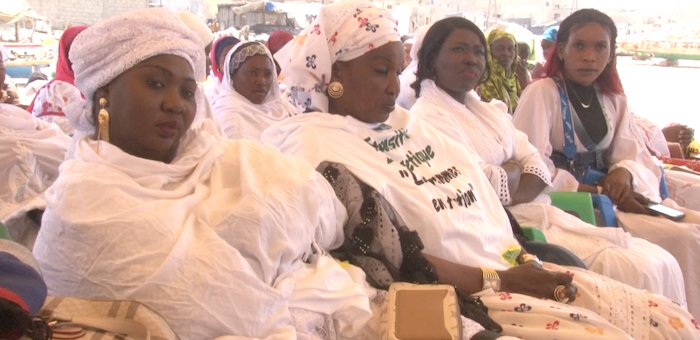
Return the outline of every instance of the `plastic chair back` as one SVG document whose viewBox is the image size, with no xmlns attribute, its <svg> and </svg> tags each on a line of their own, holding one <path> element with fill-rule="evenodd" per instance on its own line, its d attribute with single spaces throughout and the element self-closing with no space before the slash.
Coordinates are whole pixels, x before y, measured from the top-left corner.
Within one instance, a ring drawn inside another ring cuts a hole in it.
<svg viewBox="0 0 700 340">
<path fill-rule="evenodd" d="M 594 209 L 590 193 L 578 192 L 551 192 L 549 195 L 553 205 L 567 212 L 592 225 L 597 225 L 595 217 Z"/>
</svg>

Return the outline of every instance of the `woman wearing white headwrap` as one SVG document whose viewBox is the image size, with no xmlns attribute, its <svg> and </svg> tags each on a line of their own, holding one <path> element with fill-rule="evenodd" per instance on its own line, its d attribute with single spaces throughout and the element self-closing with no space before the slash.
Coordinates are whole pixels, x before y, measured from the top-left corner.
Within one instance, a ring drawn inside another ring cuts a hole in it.
<svg viewBox="0 0 700 340">
<path fill-rule="evenodd" d="M 408 110 L 414 105 L 417 99 L 415 94 L 415 90 L 409 86 L 415 82 L 419 55 L 419 51 L 422 46 L 425 35 L 430 27 L 430 25 L 422 26 L 415 31 L 414 36 L 414 41 L 410 52 L 411 62 L 402 72 L 400 77 L 401 89 L 398 97 L 396 103 L 400 106 Z"/>
<path fill-rule="evenodd" d="M 204 55 L 200 40 L 167 9 L 151 8 L 112 17 L 89 28 L 76 39 L 70 53 L 76 76 L 76 85 L 86 97 L 80 109 L 67 112 L 73 126 L 86 133 L 77 141 L 75 157 L 62 164 L 59 177 L 46 195 L 47 207 L 34 251 L 51 294 L 95 299 L 138 300 L 161 314 L 181 339 L 210 339 L 223 335 L 266 339 L 321 338 L 322 332 L 337 333 L 340 339 L 357 336 L 371 316 L 366 294 L 337 263 L 314 249 L 336 245 L 343 240 L 337 236 L 345 214 L 327 183 L 302 160 L 285 157 L 272 148 L 249 141 L 232 141 L 220 137 L 210 119 L 193 126 L 195 114 L 203 109 L 194 98 L 203 96 L 195 81 L 204 77 Z M 108 111 L 108 126 L 104 111 L 98 114 L 97 105 Z M 318 325 L 335 325 L 335 329 L 314 328 Z"/>
<path fill-rule="evenodd" d="M 532 255 L 524 252 L 513 235 L 509 220 L 479 163 L 480 158 L 467 139 L 460 141 L 445 136 L 419 118 L 394 105 L 400 88 L 398 76 L 403 66 L 404 52 L 390 14 L 367 3 L 342 1 L 322 8 L 317 18 L 289 49 L 282 70 L 293 97 L 307 113 L 295 116 L 276 124 L 264 132 L 262 141 L 279 147 L 284 153 L 303 156 L 326 177 L 347 209 L 349 218 L 345 226 L 346 242 L 340 252 L 351 262 L 358 264 L 367 272 L 369 281 L 379 288 L 385 288 L 394 281 L 441 282 L 453 285 L 463 292 L 478 297 L 488 308 L 488 315 L 501 325 L 505 334 L 531 339 L 627 339 L 698 338 L 700 331 L 694 328 L 689 313 L 666 298 L 643 292 L 591 272 L 548 264 L 540 265 Z M 475 309 L 463 308 L 461 312 L 493 330 L 499 328 Z M 469 306 L 470 297 L 465 296 L 465 306 Z"/>
<path fill-rule="evenodd" d="M 34 118 L 27 112 L 18 107 L 8 104 L 0 104 L 0 222 L 6 225 L 13 240 L 27 247 L 32 249 L 39 227 L 41 219 L 41 212 L 46 206 L 43 194 L 58 176 L 58 169 L 65 155 L 70 139 L 58 126 Z"/>
<path fill-rule="evenodd" d="M 224 76 L 220 90 L 213 102 L 213 110 L 221 123 L 225 136 L 231 139 L 249 139 L 259 142 L 261 134 L 266 128 L 275 123 L 296 114 L 296 108 L 281 97 L 275 64 L 269 51 L 263 44 L 256 42 L 244 42 L 236 45 L 228 52 L 224 66 Z"/>
</svg>

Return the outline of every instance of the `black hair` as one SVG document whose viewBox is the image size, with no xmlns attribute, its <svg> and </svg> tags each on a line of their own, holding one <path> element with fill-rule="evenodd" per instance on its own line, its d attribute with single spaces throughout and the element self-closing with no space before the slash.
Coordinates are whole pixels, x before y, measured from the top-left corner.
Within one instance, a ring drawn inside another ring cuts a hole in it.
<svg viewBox="0 0 700 340">
<path fill-rule="evenodd" d="M 557 42 L 566 45 L 570 36 L 571 31 L 583 25 L 591 23 L 597 23 L 609 30 L 611 35 L 611 42 L 614 43 L 617 37 L 617 27 L 611 18 L 604 13 L 594 9 L 582 9 L 575 12 L 569 16 L 561 23 L 557 33 Z M 614 44 L 610 49 L 614 49 Z"/>
<path fill-rule="evenodd" d="M 464 29 L 472 32 L 476 34 L 486 50 L 487 46 L 486 38 L 480 28 L 472 22 L 462 17 L 450 17 L 435 22 L 430 28 L 423 39 L 422 45 L 418 53 L 419 60 L 416 72 L 416 81 L 411 86 L 415 91 L 416 98 L 420 97 L 420 85 L 423 80 L 435 78 L 435 71 L 432 65 L 438 53 L 449 36 L 457 29 Z M 486 64 L 485 77 L 482 78 L 482 82 L 485 81 L 490 73 L 490 69 L 487 62 Z"/>
<path fill-rule="evenodd" d="M 570 38 L 571 32 L 587 24 L 595 23 L 600 25 L 609 31 L 610 35 L 610 61 L 607 65 L 602 73 L 595 82 L 599 85 L 600 91 L 606 94 L 623 94 L 624 90 L 616 67 L 616 59 L 615 54 L 617 33 L 617 29 L 612 19 L 604 13 L 594 9 L 581 9 L 568 16 L 560 25 L 557 35 L 555 48 L 544 67 L 544 71 L 547 77 L 553 77 L 564 71 L 564 61 L 560 59 L 557 51 L 560 46 L 566 46 Z"/>
</svg>

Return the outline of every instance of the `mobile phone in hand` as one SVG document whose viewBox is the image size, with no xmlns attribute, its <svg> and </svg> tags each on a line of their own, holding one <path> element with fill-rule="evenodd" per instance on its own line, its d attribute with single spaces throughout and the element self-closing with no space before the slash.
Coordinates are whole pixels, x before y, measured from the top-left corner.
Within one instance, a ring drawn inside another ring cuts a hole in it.
<svg viewBox="0 0 700 340">
<path fill-rule="evenodd" d="M 646 208 L 650 212 L 655 215 L 660 215 L 665 217 L 673 221 L 679 221 L 686 217 L 684 213 L 678 210 L 665 206 L 661 204 L 650 203 Z"/>
</svg>

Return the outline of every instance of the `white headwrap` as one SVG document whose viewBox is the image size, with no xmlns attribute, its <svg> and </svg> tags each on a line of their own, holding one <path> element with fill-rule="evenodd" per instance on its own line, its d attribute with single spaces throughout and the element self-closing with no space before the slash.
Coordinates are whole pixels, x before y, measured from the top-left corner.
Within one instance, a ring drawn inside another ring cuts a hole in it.
<svg viewBox="0 0 700 340">
<path fill-rule="evenodd" d="M 205 60 L 202 41 L 172 11 L 162 8 L 148 8 L 112 17 L 90 27 L 77 36 L 70 49 L 69 56 L 75 75 L 75 84 L 86 99 L 65 109 L 66 115 L 75 129 L 83 132 L 94 131 L 91 114 L 93 95 L 98 88 L 106 85 L 118 76 L 142 61 L 157 55 L 174 55 L 184 58 L 192 65 L 197 81 L 205 80 Z"/>
<path fill-rule="evenodd" d="M 270 52 L 263 44 L 256 42 L 241 42 L 233 47 L 227 54 L 224 65 L 224 76 L 218 93 L 212 103 L 214 113 L 218 118 L 227 137 L 232 139 L 247 138 L 259 141 L 260 134 L 269 125 L 289 117 L 296 112 L 294 107 L 281 97 L 281 93 L 272 56 Z M 274 78 L 267 96 L 262 104 L 254 104 L 234 89 L 232 82 L 231 75 L 249 56 L 264 55 L 270 59 Z"/>
<path fill-rule="evenodd" d="M 204 48 L 213 42 L 214 36 L 209 27 L 205 24 L 203 20 L 194 14 L 190 12 L 186 11 L 180 11 L 175 14 L 182 20 L 182 21 L 186 26 L 190 28 L 200 39 L 203 43 L 203 48 Z"/>
<path fill-rule="evenodd" d="M 396 21 L 388 11 L 376 7 L 369 2 L 346 0 L 322 7 L 313 23 L 307 26 L 303 33 L 296 37 L 293 43 L 286 46 L 279 52 L 277 60 L 282 70 L 283 82 L 289 86 L 293 101 L 301 111 L 328 111 L 328 101 L 326 90 L 331 78 L 332 66 L 336 61 L 348 61 L 359 57 L 371 50 L 390 42 L 400 42 Z"/>
<path fill-rule="evenodd" d="M 423 40 L 431 25 L 426 25 L 418 28 L 414 33 L 414 41 L 410 53 L 412 60 L 410 64 L 403 70 L 400 79 L 401 89 L 396 103 L 409 111 L 417 99 L 415 94 L 415 90 L 410 86 L 416 79 L 416 74 L 419 58 L 418 54 L 422 44 Z"/>
</svg>

